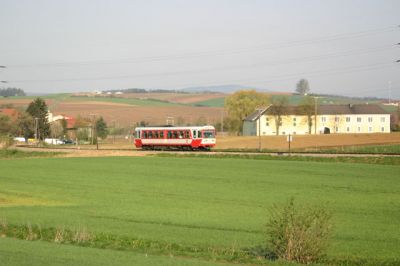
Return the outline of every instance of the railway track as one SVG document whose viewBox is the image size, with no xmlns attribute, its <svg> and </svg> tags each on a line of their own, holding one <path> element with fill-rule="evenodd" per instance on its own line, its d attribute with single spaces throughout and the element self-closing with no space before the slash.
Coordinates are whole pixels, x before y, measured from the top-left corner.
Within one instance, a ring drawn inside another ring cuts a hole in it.
<svg viewBox="0 0 400 266">
<path fill-rule="evenodd" d="M 27 151 L 31 150 L 44 151 L 50 152 L 52 151 L 61 152 L 73 152 L 77 153 L 86 151 L 103 153 L 106 152 L 130 152 L 137 153 L 141 155 L 158 154 L 197 154 L 220 155 L 251 155 L 255 156 L 259 155 L 282 156 L 299 156 L 322 157 L 400 157 L 400 153 L 350 153 L 342 152 L 338 153 L 318 152 L 301 152 L 297 151 L 293 152 L 266 152 L 244 151 L 226 151 L 222 150 L 210 151 L 199 150 L 195 151 L 167 150 L 146 150 L 123 148 L 100 148 L 98 149 L 90 147 L 50 147 L 40 147 L 24 145 L 20 145 L 15 147 L 18 149 Z"/>
</svg>

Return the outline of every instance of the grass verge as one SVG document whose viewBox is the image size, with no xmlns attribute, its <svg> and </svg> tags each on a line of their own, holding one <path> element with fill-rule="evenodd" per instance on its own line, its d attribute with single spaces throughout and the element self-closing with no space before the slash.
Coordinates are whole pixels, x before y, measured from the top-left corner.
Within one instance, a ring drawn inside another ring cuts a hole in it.
<svg viewBox="0 0 400 266">
<path fill-rule="evenodd" d="M 274 260 L 268 259 L 271 252 L 260 246 L 248 248 L 242 248 L 232 247 L 228 248 L 210 247 L 186 246 L 179 244 L 114 235 L 101 233 L 95 234 L 89 231 L 84 227 L 78 227 L 74 229 L 70 229 L 61 227 L 50 227 L 46 228 L 39 225 L 33 225 L 29 223 L 23 225 L 9 224 L 3 217 L 0 224 L 0 237 L 5 238 L 11 238 L 29 241 L 43 241 L 51 243 L 72 245 L 74 246 L 94 248 L 106 250 L 125 251 L 132 251 L 156 256 L 160 255 L 164 256 L 203 260 L 218 263 L 248 264 L 255 265 L 300 265 L 302 264 L 291 263 L 280 260 Z M 352 256 L 354 257 L 337 257 L 334 259 L 325 258 L 311 265 L 356 265 L 385 265 L 390 266 L 399 265 L 400 259 L 365 259 Z"/>
<path fill-rule="evenodd" d="M 159 153 L 152 156 L 161 157 L 169 157 L 190 158 L 192 157 L 197 158 L 201 158 L 240 159 L 263 160 L 271 160 L 294 161 L 319 162 L 348 163 L 361 163 L 370 164 L 393 165 L 400 165 L 400 157 L 392 156 L 379 156 L 361 157 L 349 156 L 327 157 L 301 156 L 291 155 L 293 156 L 280 156 L 260 154 L 205 154 L 195 153 L 191 154 L 167 153 Z"/>
<path fill-rule="evenodd" d="M 9 159 L 37 157 L 53 157 L 60 154 L 61 153 L 55 152 L 45 152 L 29 151 L 29 152 L 17 150 L 15 149 L 0 149 L 0 159 Z"/>
</svg>

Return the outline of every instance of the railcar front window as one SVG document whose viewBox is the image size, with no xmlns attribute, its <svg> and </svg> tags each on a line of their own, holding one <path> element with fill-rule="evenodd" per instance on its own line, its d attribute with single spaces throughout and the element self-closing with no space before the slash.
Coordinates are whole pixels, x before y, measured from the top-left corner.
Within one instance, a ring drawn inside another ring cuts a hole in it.
<svg viewBox="0 0 400 266">
<path fill-rule="evenodd" d="M 215 136 L 215 135 L 213 131 L 204 131 L 203 134 L 204 138 L 214 138 Z"/>
</svg>

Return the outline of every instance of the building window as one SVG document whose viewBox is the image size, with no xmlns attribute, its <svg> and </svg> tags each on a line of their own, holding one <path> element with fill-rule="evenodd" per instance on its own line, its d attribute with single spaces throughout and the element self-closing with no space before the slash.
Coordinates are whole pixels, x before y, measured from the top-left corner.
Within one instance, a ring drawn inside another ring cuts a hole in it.
<svg viewBox="0 0 400 266">
<path fill-rule="evenodd" d="M 372 132 L 372 127 L 369 127 L 368 130 L 370 132 Z"/>
<path fill-rule="evenodd" d="M 373 118 L 372 117 L 368 117 L 368 122 L 371 122 L 369 123 L 373 122 Z"/>
<path fill-rule="evenodd" d="M 357 122 L 362 122 L 362 118 L 361 117 L 357 117 Z"/>
<path fill-rule="evenodd" d="M 285 135 L 287 133 L 284 131 L 283 130 L 282 135 Z"/>
<path fill-rule="evenodd" d="M 383 124 L 385 121 L 385 117 L 381 117 L 380 120 Z"/>
<path fill-rule="evenodd" d="M 335 132 L 339 132 L 338 127 L 335 127 Z"/>
<path fill-rule="evenodd" d="M 335 122 L 339 122 L 340 120 L 340 118 L 339 117 L 335 117 Z"/>
<path fill-rule="evenodd" d="M 381 132 L 385 132 L 385 127 L 381 127 Z"/>
<path fill-rule="evenodd" d="M 266 118 L 266 125 L 268 128 L 269 124 L 269 118 Z"/>
<path fill-rule="evenodd" d="M 347 127 L 346 130 L 348 132 L 350 132 L 350 127 Z"/>
<path fill-rule="evenodd" d="M 361 127 L 358 127 L 357 131 L 358 129 L 358 132 L 361 132 Z"/>
<path fill-rule="evenodd" d="M 346 122 L 350 122 L 351 120 L 351 118 L 350 117 L 346 117 Z"/>
<path fill-rule="evenodd" d="M 321 122 L 326 122 L 326 117 L 321 117 Z"/>
</svg>

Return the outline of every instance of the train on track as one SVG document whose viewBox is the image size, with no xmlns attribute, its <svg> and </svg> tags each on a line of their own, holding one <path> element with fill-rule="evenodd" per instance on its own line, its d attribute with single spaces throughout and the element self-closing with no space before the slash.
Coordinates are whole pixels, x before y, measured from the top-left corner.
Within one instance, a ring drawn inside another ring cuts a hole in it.
<svg viewBox="0 0 400 266">
<path fill-rule="evenodd" d="M 216 145 L 216 129 L 212 126 L 181 126 L 177 127 L 173 126 L 150 126 L 148 127 L 137 127 L 135 130 L 135 137 L 134 141 L 136 148 L 140 148 L 144 150 L 172 149 L 183 150 L 209 150 Z"/>
</svg>

